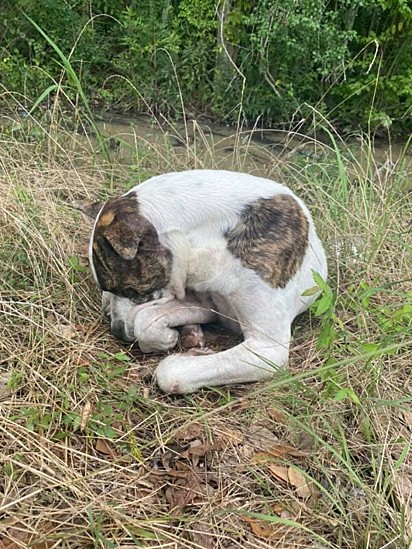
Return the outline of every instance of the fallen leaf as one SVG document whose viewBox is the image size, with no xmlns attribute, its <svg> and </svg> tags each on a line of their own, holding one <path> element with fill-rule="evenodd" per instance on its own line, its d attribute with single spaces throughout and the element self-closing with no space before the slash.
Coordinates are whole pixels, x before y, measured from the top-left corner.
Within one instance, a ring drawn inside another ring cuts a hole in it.
<svg viewBox="0 0 412 549">
<path fill-rule="evenodd" d="M 277 409 L 277 408 L 272 407 L 267 409 L 267 413 L 270 418 L 278 422 L 279 423 L 285 424 L 287 420 L 287 418 L 284 413 Z"/>
<path fill-rule="evenodd" d="M 114 451 L 106 440 L 99 438 L 96 441 L 95 448 L 97 451 L 103 454 L 107 455 L 111 457 L 115 457 L 115 453 Z"/>
<path fill-rule="evenodd" d="M 283 511 L 284 511 L 284 507 L 281 505 L 277 503 L 275 504 L 273 504 L 272 507 L 273 512 L 280 516 Z"/>
<path fill-rule="evenodd" d="M 231 444 L 235 446 L 243 443 L 245 438 L 243 433 L 239 431 L 231 429 L 214 429 L 214 432 L 221 442 L 226 446 L 229 444 Z"/>
<path fill-rule="evenodd" d="M 12 527 L 7 530 L 0 538 L 0 549 L 20 549 L 22 545 L 20 544 L 27 542 L 30 535 L 24 530 L 24 526 L 22 524 L 22 531 L 17 527 Z"/>
<path fill-rule="evenodd" d="M 279 458 L 283 458 L 287 456 L 294 457 L 305 457 L 309 455 L 308 452 L 296 449 L 295 447 L 288 445 L 277 444 L 269 448 L 264 452 L 258 452 L 262 456 L 267 454 L 268 458 L 274 457 Z"/>
<path fill-rule="evenodd" d="M 296 488 L 296 494 L 301 498 L 307 498 L 311 496 L 314 492 L 314 488 L 313 483 L 309 480 L 298 470 L 290 466 L 287 471 L 289 483 Z"/>
<path fill-rule="evenodd" d="M 394 483 L 395 493 L 398 500 L 400 504 L 404 509 L 406 529 L 408 530 L 408 534 L 412 536 L 412 476 L 404 472 L 399 472 L 396 477 Z"/>
<path fill-rule="evenodd" d="M 79 428 L 83 432 L 86 426 L 92 410 L 92 404 L 88 400 L 83 407 L 83 409 L 81 415 L 81 420 Z"/>
<path fill-rule="evenodd" d="M 58 333 L 62 336 L 67 339 L 71 339 L 75 337 L 77 333 L 77 330 L 75 325 L 68 323 L 69 324 L 56 323 L 55 327 Z"/>
<path fill-rule="evenodd" d="M 11 380 L 12 376 L 11 372 L 1 372 L 0 375 L 0 400 L 3 399 L 8 398 L 12 393 L 12 391 L 9 385 Z"/>
<path fill-rule="evenodd" d="M 216 546 L 216 539 L 211 525 L 199 522 L 191 524 L 191 530 L 190 532 L 193 542 L 203 549 L 214 549 Z"/>
<path fill-rule="evenodd" d="M 315 444 L 314 438 L 308 433 L 303 431 L 295 433 L 296 437 L 296 443 L 299 448 L 303 451 L 307 451 L 309 453 L 313 451 Z"/>
<path fill-rule="evenodd" d="M 209 499 L 214 495 L 215 491 L 213 487 L 206 483 L 204 473 L 198 474 L 190 470 L 183 476 L 173 479 L 172 484 L 167 487 L 165 492 L 165 496 L 170 506 L 170 513 L 175 516 L 182 513 L 188 505 L 203 503 Z M 171 472 L 167 472 L 167 475 L 171 475 Z"/>
<path fill-rule="evenodd" d="M 269 448 L 272 447 L 280 442 L 277 436 L 267 428 L 258 424 L 255 424 L 250 427 L 248 432 L 245 434 L 248 443 L 259 450 L 265 451 Z"/>
<path fill-rule="evenodd" d="M 247 516 L 242 516 L 243 520 L 249 524 L 252 532 L 259 538 L 268 539 L 273 533 L 273 527 L 265 521 L 253 519 Z"/>
<path fill-rule="evenodd" d="M 276 477 L 277 479 L 285 482 L 289 482 L 288 469 L 287 467 L 277 465 L 272 463 L 268 463 L 268 468 L 272 475 Z"/>
<path fill-rule="evenodd" d="M 21 525 L 21 531 L 19 528 L 15 527 L 8 528 L 0 537 L 0 549 L 21 549 L 23 545 L 28 548 L 29 544 L 32 549 L 48 549 L 54 546 L 56 542 L 49 542 L 45 541 L 40 543 L 33 543 L 33 535 L 26 531 L 25 526 Z M 1 529 L 1 523 L 0 526 Z"/>
<path fill-rule="evenodd" d="M 297 516 L 290 511 L 285 509 L 280 513 L 280 517 L 286 519 L 292 520 L 296 518 L 296 517 Z"/>
<path fill-rule="evenodd" d="M 187 459 L 192 456 L 200 457 L 204 457 L 208 452 L 218 449 L 217 445 L 211 444 L 204 444 L 198 439 L 191 442 L 189 448 L 180 453 L 179 458 Z"/>
<path fill-rule="evenodd" d="M 188 442 L 195 439 L 201 438 L 204 433 L 204 425 L 197 422 L 193 422 L 188 425 L 183 426 L 178 429 L 174 438 L 176 440 L 184 442 Z"/>
</svg>

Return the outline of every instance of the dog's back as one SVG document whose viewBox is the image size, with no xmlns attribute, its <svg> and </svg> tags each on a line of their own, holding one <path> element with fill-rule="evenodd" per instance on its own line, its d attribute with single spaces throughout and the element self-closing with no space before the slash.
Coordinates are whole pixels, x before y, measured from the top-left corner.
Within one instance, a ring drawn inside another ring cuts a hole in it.
<svg viewBox="0 0 412 549">
<path fill-rule="evenodd" d="M 281 184 L 265 179 L 246 174 L 220 170 L 194 170 L 189 171 L 170 173 L 154 177 L 131 189 L 127 194 L 135 194 L 139 201 L 141 213 L 151 221 L 159 232 L 166 230 L 171 230 L 175 227 L 181 230 L 190 230 L 195 225 L 211 225 L 215 222 L 217 230 L 224 232 L 233 226 L 246 206 L 260 198 L 268 198 L 278 194 L 293 194 L 291 190 Z"/>
</svg>

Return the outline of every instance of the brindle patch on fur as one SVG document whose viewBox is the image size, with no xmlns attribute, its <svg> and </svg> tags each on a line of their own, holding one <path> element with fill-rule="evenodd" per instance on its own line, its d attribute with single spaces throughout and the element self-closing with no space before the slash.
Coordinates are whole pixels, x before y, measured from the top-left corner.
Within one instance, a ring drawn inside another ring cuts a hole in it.
<svg viewBox="0 0 412 549">
<path fill-rule="evenodd" d="M 301 266 L 308 244 L 308 221 L 302 209 L 294 198 L 285 194 L 272 197 L 259 199 L 245 208 L 236 226 L 226 234 L 229 249 L 235 257 L 239 258 L 244 267 L 254 270 L 268 283 L 273 287 L 284 288 L 290 279 L 294 276 Z"/>
<path fill-rule="evenodd" d="M 165 288 L 170 280 L 172 257 L 170 252 L 159 241 L 155 227 L 139 213 L 139 205 L 135 196 L 129 195 L 109 200 L 105 205 L 97 222 L 93 236 L 92 259 L 97 278 L 101 289 L 140 302 L 149 301 L 153 293 Z"/>
<path fill-rule="evenodd" d="M 98 222 L 98 226 L 101 227 L 110 225 L 113 221 L 114 220 L 115 212 L 108 210 L 110 211 L 105 211 L 99 218 Z"/>
</svg>

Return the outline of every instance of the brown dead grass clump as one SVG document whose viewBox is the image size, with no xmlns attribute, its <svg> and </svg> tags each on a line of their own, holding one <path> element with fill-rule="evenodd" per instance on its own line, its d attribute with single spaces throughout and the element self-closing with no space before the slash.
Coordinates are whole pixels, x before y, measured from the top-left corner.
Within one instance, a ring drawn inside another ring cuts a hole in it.
<svg viewBox="0 0 412 549">
<path fill-rule="evenodd" d="M 319 332 L 331 319 L 306 315 L 297 321 L 289 373 L 279 374 L 270 384 L 205 390 L 193 395 L 172 398 L 159 393 L 150 374 L 159 359 L 122 346 L 111 338 L 99 309 L 99 293 L 92 282 L 87 265 L 88 222 L 69 205 L 74 199 L 95 199 L 122 190 L 129 170 L 119 164 L 107 170 L 82 157 L 49 155 L 4 138 L 0 152 L 0 378 L 0 549 L 32 548 L 129 548 L 133 547 L 218 548 L 406 548 L 412 538 L 411 382 L 410 321 L 411 302 L 407 279 L 411 271 L 411 249 L 407 221 L 410 209 L 403 193 L 396 193 L 390 180 L 374 179 L 358 165 L 350 164 L 364 183 L 344 196 L 339 191 L 343 175 L 329 157 L 319 181 L 321 158 L 315 162 L 297 157 L 278 158 L 276 169 L 310 201 L 331 255 L 331 285 L 338 293 L 332 326 L 334 342 L 319 348 Z M 174 156 L 170 149 L 152 149 L 152 169 L 145 156 L 144 175 L 193 165 L 193 147 Z M 233 336 L 211 327 L 207 342 L 218 349 L 235 344 Z M 232 167 L 242 167 L 249 150 L 237 148 Z M 203 144 L 206 154 L 199 164 L 213 168 L 211 146 Z M 271 164 L 260 164 L 262 175 L 274 176 Z M 392 345 L 393 349 L 381 355 L 375 349 Z M 350 228 L 345 241 L 338 240 Z"/>
</svg>

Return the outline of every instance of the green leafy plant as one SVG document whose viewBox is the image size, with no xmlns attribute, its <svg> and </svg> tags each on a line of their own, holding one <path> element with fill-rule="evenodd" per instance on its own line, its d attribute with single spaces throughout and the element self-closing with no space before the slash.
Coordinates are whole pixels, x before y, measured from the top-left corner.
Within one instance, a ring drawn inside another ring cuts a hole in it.
<svg viewBox="0 0 412 549">
<path fill-rule="evenodd" d="M 271 0 L 224 2 L 213 0 L 180 1 L 151 0 L 147 2 L 130 1 L 80 0 L 72 4 L 59 0 L 46 0 L 38 5 L 26 0 L 17 0 L 6 5 L 2 14 L 4 22 L 3 44 L 0 48 L 0 66 L 3 86 L 12 94 L 25 94 L 19 109 L 53 105 L 55 97 L 64 96 L 77 108 L 81 105 L 105 155 L 104 142 L 93 122 L 92 106 L 142 110 L 185 117 L 185 111 L 207 113 L 230 122 L 238 121 L 268 125 L 289 125 L 291 120 L 311 118 L 313 108 L 326 115 L 347 132 L 360 128 L 407 134 L 410 129 L 412 43 L 411 34 L 412 9 L 408 2 L 362 0 L 337 2 L 313 0 L 275 2 Z"/>
<path fill-rule="evenodd" d="M 317 339 L 317 346 L 320 348 L 331 350 L 332 346 L 338 335 L 337 328 L 343 329 L 343 326 L 335 312 L 336 306 L 337 294 L 323 279 L 318 273 L 313 272 L 313 279 L 317 285 L 305 291 L 302 295 L 306 296 L 313 295 L 320 292 L 320 296 L 311 306 L 311 310 L 314 316 L 320 319 L 321 323 L 321 327 Z"/>
</svg>

